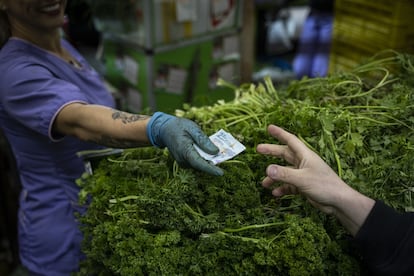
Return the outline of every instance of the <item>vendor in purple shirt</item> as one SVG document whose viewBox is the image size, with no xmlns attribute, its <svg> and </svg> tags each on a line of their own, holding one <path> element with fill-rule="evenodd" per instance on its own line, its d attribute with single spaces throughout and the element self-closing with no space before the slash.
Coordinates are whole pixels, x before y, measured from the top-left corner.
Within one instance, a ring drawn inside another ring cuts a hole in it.
<svg viewBox="0 0 414 276">
<path fill-rule="evenodd" d="M 222 170 L 201 158 L 193 146 L 195 144 L 211 154 L 216 154 L 218 149 L 193 121 L 158 112 L 151 116 L 132 114 L 114 109 L 114 100 L 105 87 L 102 78 L 90 67 L 82 56 L 68 43 L 61 38 L 60 29 L 64 21 L 65 0 L 48 1 L 42 0 L 0 0 L 0 124 L 10 144 L 15 159 L 22 187 L 19 204 L 18 237 L 21 263 L 28 270 L 30 275 L 68 275 L 78 270 L 79 262 L 82 256 L 80 248 L 82 236 L 74 213 L 84 211 L 86 207 L 78 205 L 78 195 L 79 189 L 75 182 L 84 172 L 84 163 L 75 153 L 83 150 L 100 149 L 106 147 L 123 148 L 149 146 L 166 147 L 181 166 L 194 168 L 216 176 L 224 174 Z"/>
</svg>

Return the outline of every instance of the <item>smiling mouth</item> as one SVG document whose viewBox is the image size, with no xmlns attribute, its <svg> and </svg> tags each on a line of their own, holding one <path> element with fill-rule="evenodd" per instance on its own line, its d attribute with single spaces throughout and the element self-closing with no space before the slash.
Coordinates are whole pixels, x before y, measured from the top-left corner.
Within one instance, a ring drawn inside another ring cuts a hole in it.
<svg viewBox="0 0 414 276">
<path fill-rule="evenodd" d="M 60 2 L 57 2 L 57 3 L 43 7 L 42 9 L 41 7 L 41 12 L 48 13 L 48 14 L 53 13 L 53 14 L 59 12 L 60 10 L 61 5 Z"/>
</svg>

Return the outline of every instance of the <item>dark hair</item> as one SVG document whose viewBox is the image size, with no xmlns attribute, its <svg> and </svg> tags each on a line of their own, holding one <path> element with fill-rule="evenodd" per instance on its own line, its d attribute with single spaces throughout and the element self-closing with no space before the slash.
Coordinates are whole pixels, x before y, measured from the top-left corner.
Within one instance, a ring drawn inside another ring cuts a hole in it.
<svg viewBox="0 0 414 276">
<path fill-rule="evenodd" d="M 10 31 L 10 27 L 7 15 L 3 10 L 0 10 L 0 48 L 5 44 L 11 35 Z"/>
</svg>

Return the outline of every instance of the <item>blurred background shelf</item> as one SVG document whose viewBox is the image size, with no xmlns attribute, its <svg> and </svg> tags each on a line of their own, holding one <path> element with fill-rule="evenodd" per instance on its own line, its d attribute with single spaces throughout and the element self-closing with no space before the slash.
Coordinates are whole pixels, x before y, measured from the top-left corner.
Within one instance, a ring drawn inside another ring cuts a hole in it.
<svg viewBox="0 0 414 276">
<path fill-rule="evenodd" d="M 100 46 L 100 58 L 103 64 L 103 75 L 118 92 L 117 96 L 119 107 L 132 112 L 149 111 L 158 111 L 171 112 L 187 103 L 198 105 L 210 104 L 218 99 L 230 100 L 234 93 L 227 88 L 217 87 L 215 83 L 219 77 L 234 84 L 240 83 L 240 39 L 243 1 L 239 0 L 205 1 L 201 0 L 187 1 L 171 1 L 167 0 L 155 1 L 146 0 L 126 1 L 115 1 L 89 0 L 94 16 L 94 22 L 98 30 L 103 34 Z"/>
</svg>

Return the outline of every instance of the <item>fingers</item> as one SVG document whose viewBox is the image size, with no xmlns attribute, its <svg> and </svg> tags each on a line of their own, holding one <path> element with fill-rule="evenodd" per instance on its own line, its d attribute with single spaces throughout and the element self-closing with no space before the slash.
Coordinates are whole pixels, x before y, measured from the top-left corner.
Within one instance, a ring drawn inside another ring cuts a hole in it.
<svg viewBox="0 0 414 276">
<path fill-rule="evenodd" d="M 209 138 L 196 124 L 191 121 L 189 121 L 190 125 L 188 129 L 188 132 L 196 144 L 198 146 L 205 152 L 209 154 L 214 155 L 218 153 L 219 149 Z"/>
<path fill-rule="evenodd" d="M 192 121 L 188 121 L 189 123 L 188 132 L 193 140 L 188 146 L 188 150 L 185 158 L 187 163 L 191 164 L 192 167 L 199 170 L 215 176 L 221 176 L 224 174 L 223 170 L 202 158 L 192 145 L 194 141 L 196 145 L 200 147 L 200 149 L 209 154 L 216 155 L 219 151 L 219 149 L 200 128 Z"/>
<path fill-rule="evenodd" d="M 215 176 L 220 176 L 224 175 L 224 174 L 223 170 L 207 161 L 199 155 L 195 148 L 191 146 L 188 150 L 185 156 L 186 163 L 190 164 L 191 166 L 192 167 L 199 170 Z"/>
<path fill-rule="evenodd" d="M 300 186 L 303 181 L 303 179 L 300 168 L 298 169 L 276 165 L 269 165 L 266 170 L 266 172 L 267 176 L 271 178 L 273 181 L 277 181 L 289 184 L 296 186 Z"/>
<path fill-rule="evenodd" d="M 284 185 L 278 187 L 272 190 L 272 195 L 276 197 L 280 197 L 286 195 L 298 194 L 298 191 L 296 187 L 288 184 L 284 184 Z"/>
<path fill-rule="evenodd" d="M 297 169 L 275 165 L 269 165 L 266 171 L 267 177 L 262 181 L 262 185 L 267 188 L 271 188 L 275 182 L 280 182 L 284 183 L 284 184 L 272 190 L 272 194 L 279 197 L 288 194 L 298 194 L 301 187 L 300 175 Z"/>
<path fill-rule="evenodd" d="M 256 149 L 257 152 L 262 154 L 275 156 L 281 158 L 285 160 L 291 164 L 294 164 L 296 157 L 294 152 L 287 145 L 265 144 L 259 144 Z M 270 134 L 281 142 L 286 144 L 293 139 L 297 139 L 295 136 L 274 125 L 270 125 L 268 128 L 269 135 Z"/>
<path fill-rule="evenodd" d="M 296 158 L 292 151 L 286 146 L 284 145 L 264 144 L 259 144 L 256 149 L 257 152 L 262 154 L 269 155 L 284 159 L 285 160 L 291 164 L 294 164 Z"/>
<path fill-rule="evenodd" d="M 211 154 L 217 154 L 219 150 L 204 133 L 196 123 L 190 120 L 181 118 L 175 118 L 174 122 L 164 127 L 165 143 L 179 165 L 186 168 L 190 167 L 207 173 L 213 175 L 220 176 L 224 174 L 223 170 L 202 158 L 194 147 L 194 144 L 200 147 L 205 152 Z"/>
<path fill-rule="evenodd" d="M 297 188 L 295 186 L 288 184 L 284 184 L 280 186 L 272 189 L 272 195 L 276 197 L 279 197 L 290 194 L 297 194 L 298 192 Z M 262 186 L 266 188 L 272 188 L 272 186 L 276 181 L 269 177 L 266 177 L 262 182 Z"/>
<path fill-rule="evenodd" d="M 275 125 L 269 125 L 268 127 L 268 131 L 271 136 L 277 139 L 281 142 L 285 144 L 288 144 L 289 141 L 295 137 L 294 135 L 279 127 Z"/>
<path fill-rule="evenodd" d="M 286 144 L 293 153 L 294 154 L 304 152 L 309 150 L 307 147 L 298 137 L 279 127 L 274 125 L 269 125 L 268 130 L 269 134 L 273 137 L 277 139 L 284 144 Z"/>
</svg>

